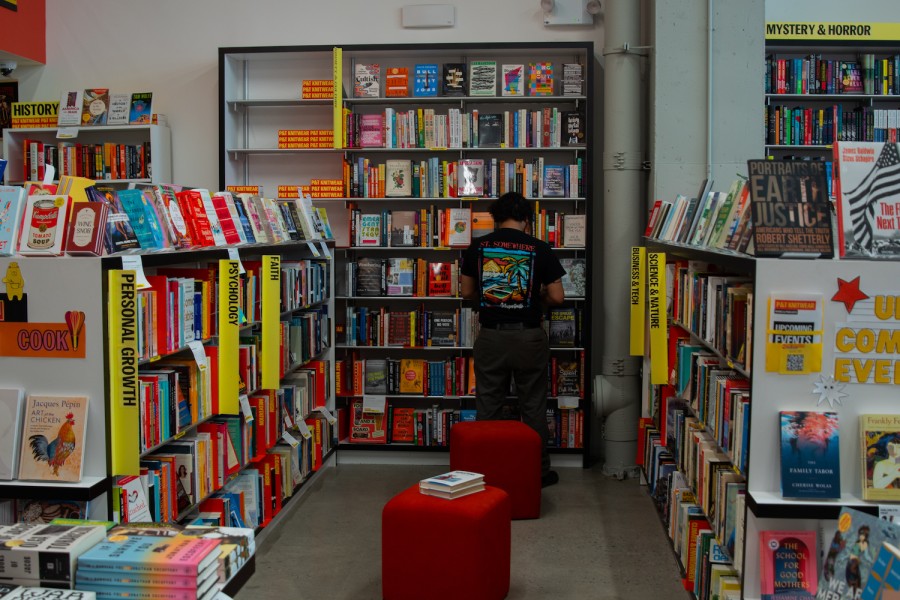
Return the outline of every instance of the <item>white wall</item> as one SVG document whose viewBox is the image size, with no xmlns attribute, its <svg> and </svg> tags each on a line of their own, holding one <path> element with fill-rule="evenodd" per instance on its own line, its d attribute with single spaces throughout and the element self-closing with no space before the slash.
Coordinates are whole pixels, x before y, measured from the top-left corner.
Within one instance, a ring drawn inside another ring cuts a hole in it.
<svg viewBox="0 0 900 600">
<path fill-rule="evenodd" d="M 765 0 L 765 11 L 766 20 L 775 22 L 803 20 L 805 22 L 846 22 L 850 23 L 869 22 L 896 22 L 900 17 L 897 7 L 896 0 L 856 0 L 851 2 L 834 0 L 826 2 L 822 0 Z"/>
<path fill-rule="evenodd" d="M 213 188 L 218 186 L 218 48 L 236 46 L 377 44 L 382 43 L 423 43 L 555 41 L 593 41 L 598 54 L 602 45 L 602 25 L 545 28 L 538 0 L 455 0 L 457 25 L 449 29 L 415 30 L 400 27 L 400 8 L 412 0 L 336 0 L 314 3 L 307 0 L 47 0 L 47 66 L 19 70 L 20 96 L 23 100 L 58 99 L 62 90 L 105 86 L 116 92 L 153 91 L 155 111 L 166 114 L 172 131 L 173 159 L 173 183 Z"/>
</svg>

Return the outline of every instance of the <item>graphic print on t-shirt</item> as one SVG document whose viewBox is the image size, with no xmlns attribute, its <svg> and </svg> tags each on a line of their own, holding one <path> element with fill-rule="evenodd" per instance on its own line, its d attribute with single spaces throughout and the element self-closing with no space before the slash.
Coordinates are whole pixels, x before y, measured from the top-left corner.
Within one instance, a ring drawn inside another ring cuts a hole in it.
<svg viewBox="0 0 900 600">
<path fill-rule="evenodd" d="M 481 305 L 515 309 L 529 307 L 533 274 L 534 252 L 505 248 L 482 248 L 481 285 L 482 294 Z"/>
</svg>

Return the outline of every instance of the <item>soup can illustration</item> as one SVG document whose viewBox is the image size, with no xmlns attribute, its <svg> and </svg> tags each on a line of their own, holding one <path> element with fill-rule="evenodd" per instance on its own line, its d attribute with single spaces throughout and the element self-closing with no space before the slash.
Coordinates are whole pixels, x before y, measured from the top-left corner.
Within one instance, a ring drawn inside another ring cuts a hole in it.
<svg viewBox="0 0 900 600">
<path fill-rule="evenodd" d="M 57 223 L 60 206 L 54 199 L 49 198 L 35 202 L 32 212 L 32 216 L 27 241 L 27 247 L 38 250 L 53 248 L 57 232 Z"/>
</svg>

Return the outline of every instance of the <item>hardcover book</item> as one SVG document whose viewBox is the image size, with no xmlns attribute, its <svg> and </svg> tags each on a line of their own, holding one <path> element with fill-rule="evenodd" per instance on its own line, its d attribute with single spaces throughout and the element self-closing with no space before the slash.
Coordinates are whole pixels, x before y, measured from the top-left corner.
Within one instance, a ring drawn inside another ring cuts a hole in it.
<svg viewBox="0 0 900 600">
<path fill-rule="evenodd" d="M 524 64 L 503 64 L 501 69 L 502 73 L 502 96 L 525 96 L 524 77 L 525 68 Z"/>
<path fill-rule="evenodd" d="M 586 215 L 570 214 L 566 214 L 563 219 L 562 244 L 563 247 L 586 247 Z"/>
<path fill-rule="evenodd" d="M 390 245 L 393 247 L 410 247 L 418 245 L 418 224 L 419 212 L 412 210 L 396 210 L 391 212 L 391 224 Z"/>
<path fill-rule="evenodd" d="M 466 63 L 444 63 L 443 68 L 442 93 L 445 96 L 466 96 Z"/>
<path fill-rule="evenodd" d="M 413 259 L 404 257 L 392 257 L 387 259 L 386 287 L 386 294 L 389 296 L 412 296 L 414 287 L 414 274 L 415 268 Z"/>
<path fill-rule="evenodd" d="M 586 293 L 586 258 L 561 258 L 560 263 L 566 271 L 566 273 L 561 280 L 564 292 L 566 298 L 575 297 L 585 297 Z"/>
<path fill-rule="evenodd" d="M 408 68 L 404 67 L 391 67 L 386 70 L 385 77 L 385 93 L 386 97 L 407 97 L 409 93 Z"/>
<path fill-rule="evenodd" d="M 529 63 L 528 82 L 530 96 L 549 96 L 553 95 L 554 89 L 554 74 L 553 63 L 548 62 Z"/>
<path fill-rule="evenodd" d="M 383 293 L 383 273 L 384 267 L 381 259 L 366 257 L 362 257 L 355 263 L 355 285 L 356 283 L 355 295 L 360 296 L 381 296 Z"/>
<path fill-rule="evenodd" d="M 420 395 L 424 394 L 424 367 L 425 361 L 421 359 L 400 359 L 399 393 L 404 394 L 416 394 Z"/>
<path fill-rule="evenodd" d="M 585 145 L 586 141 L 585 134 L 586 122 L 584 113 L 573 111 L 563 112 L 563 120 L 564 130 L 562 139 L 564 146 L 580 146 Z"/>
<path fill-rule="evenodd" d="M 826 529 L 822 542 L 826 550 L 819 576 L 817 593 L 820 598 L 827 593 L 828 600 L 859 600 L 862 591 L 866 586 L 874 565 L 876 553 L 884 541 L 895 546 L 900 546 L 900 527 L 896 524 L 848 507 L 842 507 L 834 527 L 830 532 Z"/>
<path fill-rule="evenodd" d="M 149 125 L 152 121 L 152 92 L 138 92 L 131 95 L 129 118 L 129 124 L 136 125 Z"/>
<path fill-rule="evenodd" d="M 65 247 L 66 254 L 73 255 L 101 256 L 103 252 L 103 239 L 106 229 L 106 223 L 108 208 L 106 204 L 101 202 L 80 202 L 73 205 L 72 216 L 69 221 Z"/>
<path fill-rule="evenodd" d="M 67 482 L 78 482 L 81 478 L 83 463 L 88 401 L 87 396 L 44 396 L 28 395 L 25 405 L 19 467 L 19 479 Z"/>
<path fill-rule="evenodd" d="M 60 196 L 30 195 L 26 202 L 18 249 L 19 253 L 23 255 L 36 255 L 59 256 L 63 252 L 68 214 L 71 202 L 69 196 Z"/>
<path fill-rule="evenodd" d="M 146 203 L 141 191 L 136 189 L 118 190 L 117 197 L 122 208 L 127 215 L 142 249 L 147 250 L 159 249 L 163 248 L 161 227 L 156 215 Z"/>
<path fill-rule="evenodd" d="M 482 196 L 484 193 L 484 159 L 459 159 L 457 174 L 458 174 L 457 190 L 458 196 L 462 197 L 475 196 Z"/>
<path fill-rule="evenodd" d="M 371 214 L 362 214 L 360 217 L 359 242 L 359 246 L 381 246 L 382 222 L 382 215 L 379 213 L 373 213 Z"/>
<path fill-rule="evenodd" d="M 131 95 L 127 93 L 112 93 L 110 96 L 109 108 L 106 125 L 127 125 L 129 122 L 129 113 L 130 109 Z"/>
<path fill-rule="evenodd" d="M 471 242 L 471 208 L 448 208 L 449 231 L 447 240 L 449 247 L 468 247 Z"/>
<path fill-rule="evenodd" d="M 360 127 L 359 146 L 363 148 L 373 147 L 380 148 L 384 146 L 384 116 L 381 114 L 364 114 L 360 116 Z"/>
<path fill-rule="evenodd" d="M 363 400 L 354 400 L 350 408 L 350 416 L 351 414 L 349 437 L 348 442 L 355 443 L 382 444 L 386 443 L 385 424 L 385 413 L 364 412 L 363 407 Z"/>
<path fill-rule="evenodd" d="M 428 262 L 427 279 L 427 296 L 453 296 L 452 275 L 453 267 L 452 263 L 446 262 Z"/>
<path fill-rule="evenodd" d="M 496 61 L 491 61 L 484 60 L 470 62 L 470 73 L 469 96 L 497 96 L 497 65 Z"/>
<path fill-rule="evenodd" d="M 376 98 L 380 96 L 380 73 L 381 69 L 379 64 L 367 64 L 357 63 L 354 68 L 354 97 L 372 97 Z"/>
<path fill-rule="evenodd" d="M 900 415 L 892 414 L 862 414 L 860 418 L 860 432 L 862 465 L 862 495 L 864 500 L 873 501 L 893 501 L 900 500 Z"/>
<path fill-rule="evenodd" d="M 760 579 L 762 600 L 816 600 L 818 574 L 816 566 L 817 544 L 816 531 L 760 531 Z"/>
<path fill-rule="evenodd" d="M 415 442 L 415 431 L 414 408 L 408 407 L 391 407 L 392 422 L 391 433 L 391 443 L 399 443 L 410 444 Z"/>
<path fill-rule="evenodd" d="M 565 197 L 566 193 L 566 173 L 567 167 L 560 165 L 544 165 L 543 179 L 543 183 L 541 192 L 543 197 Z"/>
<path fill-rule="evenodd" d="M 378 394 L 383 395 L 388 393 L 387 378 L 387 363 L 386 359 L 366 359 L 365 364 L 364 394 Z"/>
<path fill-rule="evenodd" d="M 390 159 L 385 162 L 385 196 L 390 197 L 409 197 L 412 193 L 412 165 L 411 160 L 406 159 Z"/>
<path fill-rule="evenodd" d="M 803 411 L 780 411 L 781 450 L 781 480 L 783 497 L 791 498 L 839 499 L 841 496 L 840 487 L 839 439 L 838 414 L 833 412 Z"/>
<path fill-rule="evenodd" d="M 11 256 L 16 253 L 22 219 L 26 203 L 25 188 L 16 186 L 0 186 L 0 256 Z"/>
<path fill-rule="evenodd" d="M 565 308 L 554 308 L 550 310 L 549 331 L 549 341 L 551 347 L 575 347 L 577 335 L 577 308 L 567 307 Z"/>
<path fill-rule="evenodd" d="M 503 140 L 503 115 L 496 113 L 479 113 L 478 118 L 478 147 L 500 147 Z"/>
<path fill-rule="evenodd" d="M 106 125 L 110 101 L 109 88 L 94 88 L 92 89 L 85 89 L 83 93 L 82 116 L 81 126 Z"/>
<path fill-rule="evenodd" d="M 784 255 L 832 258 L 833 252 L 831 209 L 825 163 L 820 161 L 768 160 L 748 160 L 750 198 L 752 214 L 754 256 L 780 257 Z"/>
<path fill-rule="evenodd" d="M 0 480 L 11 480 L 17 478 L 21 434 L 23 422 L 24 392 L 21 388 L 2 388 L 0 392 Z"/>
<path fill-rule="evenodd" d="M 432 311 L 429 315 L 430 334 L 429 345 L 440 347 L 452 347 L 456 346 L 457 335 L 457 321 L 455 312 L 445 311 Z"/>
<path fill-rule="evenodd" d="M 105 236 L 104 237 L 104 244 L 107 254 L 113 254 L 127 250 L 140 248 L 139 241 L 131 225 L 128 215 L 122 212 L 114 212 L 111 208 L 107 215 Z"/>
<path fill-rule="evenodd" d="M 562 66 L 562 96 L 578 96 L 583 95 L 583 65 L 576 63 L 564 63 Z"/>
<path fill-rule="evenodd" d="M 437 64 L 416 64 L 414 71 L 414 96 L 436 96 L 438 93 L 438 81 L 439 77 Z"/>
<path fill-rule="evenodd" d="M 83 90 L 77 90 L 62 92 L 58 114 L 57 123 L 58 127 L 80 126 L 82 122 L 83 102 Z"/>
<path fill-rule="evenodd" d="M 557 362 L 556 372 L 557 380 L 557 396 L 581 396 L 579 373 L 579 363 L 576 361 L 561 360 Z"/>
</svg>

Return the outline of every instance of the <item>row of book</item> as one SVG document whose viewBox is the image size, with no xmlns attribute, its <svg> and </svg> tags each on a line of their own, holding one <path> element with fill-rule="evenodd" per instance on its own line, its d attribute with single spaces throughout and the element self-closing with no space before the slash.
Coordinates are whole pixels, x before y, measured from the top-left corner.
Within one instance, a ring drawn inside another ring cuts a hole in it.
<svg viewBox="0 0 900 600">
<path fill-rule="evenodd" d="M 147 125 L 160 121 L 152 111 L 153 92 L 111 93 L 109 88 L 90 88 L 81 90 L 68 90 L 61 93 L 57 119 L 57 127 L 75 127 L 113 125 Z"/>
<path fill-rule="evenodd" d="M 451 247 L 466 248 L 472 241 L 473 217 L 471 208 L 438 208 L 433 205 L 428 209 L 397 211 L 385 209 L 379 213 L 362 212 L 360 208 L 351 208 L 349 216 L 351 220 L 350 225 L 351 245 L 355 247 L 388 247 L 399 241 L 401 246 L 414 247 Z M 487 224 L 481 221 L 483 227 Z"/>
<path fill-rule="evenodd" d="M 53 144 L 34 139 L 24 138 L 22 142 L 23 154 L 23 181 L 43 181 L 48 168 L 52 167 L 56 174 L 83 177 L 99 180 L 146 179 L 152 177 L 150 154 L 151 150 L 149 141 L 142 144 L 125 144 L 110 142 L 92 144 L 68 142 L 61 141 Z"/>
<path fill-rule="evenodd" d="M 316 240 L 332 236 L 324 213 L 313 208 L 309 198 L 277 201 L 256 196 L 234 197 L 227 191 L 211 195 L 204 189 L 183 190 L 173 185 L 145 185 L 127 190 L 99 189 L 91 179 L 63 176 L 58 185 L 0 186 L 0 211 L 9 216 L 0 226 L 0 255 L 100 255 L 138 249 L 149 250 L 219 246 L 234 246 L 250 243 L 275 243 L 291 240 Z"/>
<path fill-rule="evenodd" d="M 868 141 L 873 142 L 888 142 L 896 139 L 897 130 L 900 125 L 900 109 L 880 109 L 867 106 L 855 107 L 851 110 L 837 104 L 827 107 L 814 108 L 808 107 L 791 107 L 780 105 L 765 105 L 765 119 L 767 124 L 766 139 L 768 145 L 830 145 L 836 142 Z"/>
<path fill-rule="evenodd" d="M 689 197 L 679 194 L 674 201 L 658 200 L 652 206 L 644 236 L 651 238 L 713 248 L 721 248 L 750 253 L 753 247 L 753 232 L 749 196 L 749 187 L 744 179 L 737 179 L 732 184 L 728 192 L 711 192 L 712 181 L 705 180 L 697 196 Z"/>
<path fill-rule="evenodd" d="M 528 198 L 580 198 L 585 194 L 581 158 L 570 164 L 546 164 L 543 156 L 532 159 L 519 158 L 509 161 L 497 159 L 462 159 L 458 161 L 445 160 L 435 156 L 419 161 L 407 159 L 389 159 L 382 163 L 361 156 L 352 161 L 345 158 L 343 172 L 343 190 L 346 197 L 357 198 L 409 197 L 419 198 L 496 197 L 512 191 L 517 192 Z"/>
<path fill-rule="evenodd" d="M 416 64 L 412 69 L 405 66 L 383 66 L 379 63 L 355 63 L 353 67 L 353 98 L 405 97 L 410 96 L 410 82 L 413 96 L 498 96 L 509 96 L 531 96 L 551 96 L 556 90 L 559 95 L 570 96 L 583 96 L 583 65 L 579 63 L 561 63 L 562 73 L 556 72 L 554 63 L 547 61 L 522 64 L 499 64 L 493 60 L 478 60 L 469 62 L 435 63 Z"/>
<path fill-rule="evenodd" d="M 343 330 L 345 346 L 405 347 L 409 348 L 434 346 L 453 347 L 471 347 L 477 334 L 477 318 L 472 308 L 461 308 L 449 311 L 443 310 L 428 310 L 423 306 L 410 310 L 392 310 L 386 307 L 347 306 Z"/>
<path fill-rule="evenodd" d="M 454 149 L 477 148 L 555 148 L 584 145 L 586 121 L 584 113 L 575 111 L 562 111 L 555 107 L 547 107 L 537 110 L 522 109 L 491 113 L 481 112 L 477 109 L 465 112 L 457 108 L 448 108 L 446 113 L 438 113 L 432 108 L 423 107 L 400 110 L 388 107 L 381 113 L 355 113 L 345 110 L 344 147 L 348 149 L 363 148 L 413 148 L 432 149 L 441 148 Z M 308 139 L 328 148 L 326 135 Z M 306 135 L 301 141 L 306 142 Z"/>
<path fill-rule="evenodd" d="M 821 54 L 815 54 L 804 57 L 780 58 L 773 56 L 766 56 L 765 93 L 776 94 L 847 94 L 896 95 L 900 94 L 900 54 L 878 58 L 872 53 L 862 53 L 856 59 L 844 60 L 822 58 Z"/>
</svg>

